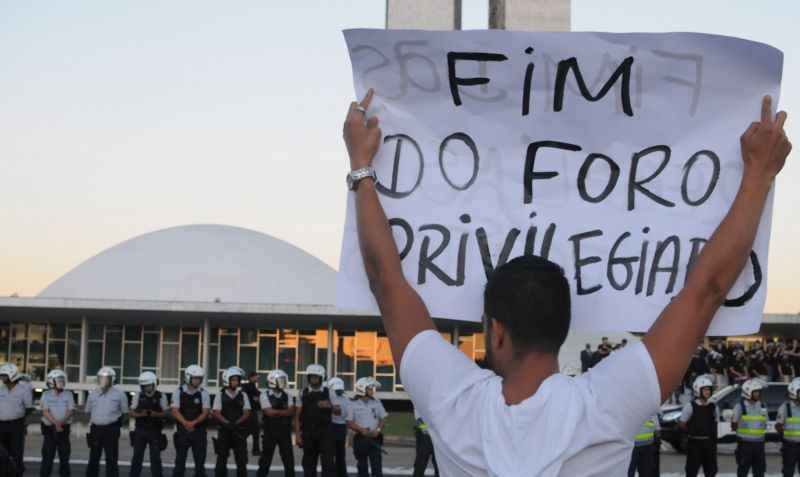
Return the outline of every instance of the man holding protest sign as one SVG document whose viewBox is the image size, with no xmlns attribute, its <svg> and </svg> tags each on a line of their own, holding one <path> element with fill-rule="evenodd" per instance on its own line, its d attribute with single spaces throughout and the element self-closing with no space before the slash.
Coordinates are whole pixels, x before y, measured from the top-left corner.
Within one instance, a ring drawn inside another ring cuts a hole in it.
<svg viewBox="0 0 800 477">
<path fill-rule="evenodd" d="M 574 379 L 558 374 L 557 354 L 567 335 L 570 321 L 570 289 L 561 266 L 532 255 L 519 256 L 494 270 L 485 286 L 483 313 L 487 359 L 491 369 L 482 369 L 444 340 L 436 330 L 425 303 L 405 278 L 390 226 L 378 197 L 371 166 L 382 140 L 377 116 L 366 118 L 374 93 L 370 89 L 361 103 L 351 103 L 344 125 L 344 136 L 350 159 L 350 188 L 354 191 L 359 243 L 370 288 L 378 304 L 403 383 L 421 416 L 428 422 L 443 475 L 625 475 L 628 465 L 632 437 L 641 425 L 680 382 L 696 346 L 747 261 L 770 189 L 791 148 L 783 129 L 787 113 L 781 112 L 773 117 L 771 98 L 763 98 L 760 121 L 751 124 L 740 138 L 744 171 L 740 187 L 729 211 L 696 260 L 684 287 L 662 312 L 641 342 L 618 351 L 587 373 Z"/>
</svg>

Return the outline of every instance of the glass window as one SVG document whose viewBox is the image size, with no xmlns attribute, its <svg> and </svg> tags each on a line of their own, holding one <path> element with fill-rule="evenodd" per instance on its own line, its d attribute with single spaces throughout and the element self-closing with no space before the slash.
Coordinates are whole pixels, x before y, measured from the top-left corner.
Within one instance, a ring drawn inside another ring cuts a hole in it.
<svg viewBox="0 0 800 477">
<path fill-rule="evenodd" d="M 474 339 L 472 334 L 465 334 L 459 336 L 459 350 L 463 352 L 469 359 L 474 360 L 475 358 L 475 352 Z"/>
<path fill-rule="evenodd" d="M 52 323 L 49 325 L 50 329 L 50 339 L 66 339 L 66 324 L 60 323 Z"/>
<path fill-rule="evenodd" d="M 145 367 L 156 367 L 157 365 L 158 350 L 159 344 L 159 334 L 155 333 L 145 333 L 143 336 L 143 348 L 142 365 Z"/>
<path fill-rule="evenodd" d="M 123 371 L 122 375 L 125 377 L 138 377 L 141 371 L 140 363 L 142 346 L 140 343 L 126 343 L 125 346 Z"/>
<path fill-rule="evenodd" d="M 65 365 L 65 355 L 66 343 L 63 341 L 51 341 L 48 344 L 48 361 L 47 366 L 48 370 L 57 369 L 64 369 Z"/>
<path fill-rule="evenodd" d="M 103 340 L 103 325 L 95 324 L 88 324 L 88 340 Z"/>
<path fill-rule="evenodd" d="M 379 336 L 377 339 L 376 362 L 376 373 L 394 374 L 394 364 L 388 337 L 384 336 Z"/>
<path fill-rule="evenodd" d="M 193 364 L 197 364 L 199 361 L 199 334 L 188 334 L 184 333 L 182 336 L 181 351 L 181 368 L 185 368 Z"/>
<path fill-rule="evenodd" d="M 218 355 L 218 351 L 219 347 L 215 344 L 211 344 L 209 351 L 209 370 L 207 370 L 207 375 L 210 382 L 216 383 L 216 377 L 218 373 L 218 364 L 219 360 Z"/>
<path fill-rule="evenodd" d="M 279 352 L 278 359 L 279 363 L 278 367 L 288 374 L 290 381 L 295 382 L 296 378 L 295 374 L 296 370 L 296 350 L 293 348 L 281 348 Z"/>
<path fill-rule="evenodd" d="M 179 328 L 175 327 L 163 327 L 164 341 L 167 342 L 178 342 L 179 334 Z"/>
<path fill-rule="evenodd" d="M 379 390 L 385 392 L 394 392 L 394 380 L 393 376 L 377 376 L 376 379 L 380 384 L 381 386 Z"/>
<path fill-rule="evenodd" d="M 239 353 L 239 361 L 238 366 L 245 370 L 245 374 L 257 369 L 256 368 L 257 354 L 257 347 L 241 347 Z"/>
<path fill-rule="evenodd" d="M 352 334 L 338 333 L 338 341 L 336 350 L 337 370 L 336 369 L 337 374 L 346 373 L 352 373 L 354 370 L 355 346 L 355 338 Z"/>
<path fill-rule="evenodd" d="M 11 335 L 12 341 L 10 362 L 16 365 L 19 369 L 24 371 L 27 355 L 27 349 L 26 326 L 25 324 L 11 324 Z"/>
<path fill-rule="evenodd" d="M 36 381 L 45 381 L 45 365 L 32 365 L 29 370 L 29 374 L 31 378 L 31 380 Z"/>
<path fill-rule="evenodd" d="M 348 390 L 353 390 L 354 388 L 354 379 L 352 375 L 338 375 L 343 381 L 345 385 L 345 389 Z"/>
<path fill-rule="evenodd" d="M 177 380 L 179 372 L 178 354 L 179 348 L 178 344 L 174 343 L 162 343 L 161 368 L 161 375 L 162 379 L 168 379 Z"/>
<path fill-rule="evenodd" d="M 222 335 L 220 338 L 220 352 L 219 365 L 220 369 L 227 369 L 228 367 L 236 365 L 237 359 L 236 347 L 237 341 L 237 337 L 234 335 Z"/>
<path fill-rule="evenodd" d="M 89 342 L 87 349 L 87 368 L 86 372 L 87 376 L 94 376 L 102 366 L 103 350 L 103 342 Z"/>
<path fill-rule="evenodd" d="M 68 332 L 67 349 L 67 364 L 80 366 L 81 331 L 79 327 L 77 330 L 70 329 Z"/>
<path fill-rule="evenodd" d="M 276 357 L 276 338 L 273 336 L 263 336 L 259 338 L 259 370 L 271 370 L 275 369 Z"/>
<path fill-rule="evenodd" d="M 29 350 L 29 363 L 44 364 L 45 362 L 45 352 L 46 332 L 47 328 L 46 325 L 30 324 L 28 332 Z"/>
<path fill-rule="evenodd" d="M 125 341 L 142 341 L 142 326 L 130 325 L 125 325 Z"/>
<path fill-rule="evenodd" d="M 244 329 L 244 328 L 240 330 L 240 344 L 242 345 L 249 344 L 253 345 L 257 344 L 257 338 L 258 334 L 256 329 Z"/>
<path fill-rule="evenodd" d="M 297 365 L 299 369 L 304 370 L 307 366 L 316 362 L 316 334 L 312 331 L 302 331 L 299 337 L 297 356 L 298 355 Z"/>
<path fill-rule="evenodd" d="M 72 366 L 68 366 L 66 370 L 67 377 L 68 381 L 74 383 L 79 382 L 80 378 L 80 368 L 78 367 Z"/>
<path fill-rule="evenodd" d="M 104 365 L 108 366 L 117 367 L 121 366 L 122 346 L 122 334 L 121 330 L 119 331 L 107 329 L 106 332 L 105 348 Z"/>
<path fill-rule="evenodd" d="M 0 361 L 5 362 L 9 362 L 8 350 L 10 342 L 9 324 L 4 322 L 0 324 Z"/>
<path fill-rule="evenodd" d="M 373 331 L 364 332 L 360 331 L 356 333 L 356 379 L 364 377 L 374 376 L 375 351 L 376 345 L 377 333 Z"/>
</svg>

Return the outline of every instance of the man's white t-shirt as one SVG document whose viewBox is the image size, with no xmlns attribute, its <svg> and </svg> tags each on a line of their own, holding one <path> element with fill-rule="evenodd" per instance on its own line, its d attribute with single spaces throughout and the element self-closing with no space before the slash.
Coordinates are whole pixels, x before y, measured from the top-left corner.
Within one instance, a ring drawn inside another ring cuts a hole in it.
<svg viewBox="0 0 800 477">
<path fill-rule="evenodd" d="M 491 371 L 482 369 L 432 330 L 417 334 L 408 344 L 401 361 L 401 379 L 417 411 L 429 426 L 440 470 L 444 476 L 604 476 L 626 476 L 634 438 L 644 422 L 659 409 L 660 391 L 654 365 L 643 343 L 631 345 L 614 353 L 588 372 L 575 378 L 556 373 L 543 381 L 536 393 L 518 405 L 506 405 L 502 390 L 502 378 Z"/>
</svg>

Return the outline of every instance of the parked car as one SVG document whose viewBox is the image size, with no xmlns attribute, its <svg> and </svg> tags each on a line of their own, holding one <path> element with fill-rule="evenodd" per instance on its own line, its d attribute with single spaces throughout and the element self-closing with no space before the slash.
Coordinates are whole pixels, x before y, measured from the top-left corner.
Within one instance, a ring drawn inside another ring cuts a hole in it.
<svg viewBox="0 0 800 477">
<path fill-rule="evenodd" d="M 730 385 L 720 389 L 712 395 L 711 401 L 717 404 L 719 418 L 718 423 L 718 443 L 736 443 L 736 434 L 732 429 L 731 424 L 734 406 L 742 400 L 740 385 Z M 659 420 L 661 427 L 661 439 L 669 443 L 677 452 L 685 452 L 688 439 L 686 432 L 679 428 L 678 423 L 683 405 L 663 405 L 659 413 Z M 761 400 L 766 404 L 768 411 L 767 441 L 780 441 L 780 437 L 775 430 L 775 421 L 779 406 L 788 399 L 787 394 L 787 383 L 772 382 L 767 384 L 767 388 L 762 391 Z"/>
</svg>

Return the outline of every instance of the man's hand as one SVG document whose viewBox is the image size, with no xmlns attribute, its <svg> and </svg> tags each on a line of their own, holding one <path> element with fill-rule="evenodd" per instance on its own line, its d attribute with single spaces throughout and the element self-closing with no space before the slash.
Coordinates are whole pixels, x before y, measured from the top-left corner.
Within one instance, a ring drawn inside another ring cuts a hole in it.
<svg viewBox="0 0 800 477">
<path fill-rule="evenodd" d="M 374 116 L 366 120 L 366 111 L 370 104 L 374 95 L 374 90 L 370 88 L 365 97 L 360 103 L 354 101 L 350 105 L 343 129 L 343 135 L 349 153 L 351 170 L 357 170 L 371 165 L 374 156 L 377 152 L 380 145 L 381 131 L 378 127 L 378 118 Z"/>
<path fill-rule="evenodd" d="M 771 100 L 768 96 L 763 99 L 760 122 L 753 122 L 741 137 L 741 151 L 744 164 L 744 173 L 739 190 L 727 214 L 703 249 L 688 276 L 685 286 L 664 310 L 643 339 L 657 371 L 662 401 L 679 384 L 698 343 L 706 333 L 713 317 L 741 272 L 750 254 L 770 188 L 776 175 L 782 168 L 792 147 L 783 129 L 787 113 L 781 111 L 773 119 L 771 113 Z"/>
<path fill-rule="evenodd" d="M 777 114 L 773 120 L 771 116 L 771 99 L 768 95 L 762 102 L 761 122 L 752 122 L 740 139 L 741 148 L 744 165 L 744 180 L 758 180 L 771 183 L 783 167 L 786 159 L 792 148 L 783 128 L 788 115 L 782 111 Z"/>
<path fill-rule="evenodd" d="M 184 424 L 184 428 L 189 432 L 193 432 L 195 428 L 195 422 L 193 421 L 185 421 Z"/>
<path fill-rule="evenodd" d="M 295 434 L 296 438 L 296 443 L 297 447 L 302 448 L 303 446 L 303 441 L 302 437 L 300 433 L 297 433 Z"/>
</svg>

